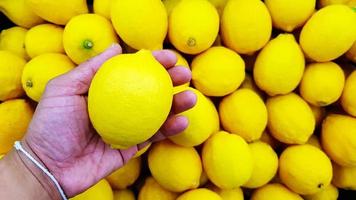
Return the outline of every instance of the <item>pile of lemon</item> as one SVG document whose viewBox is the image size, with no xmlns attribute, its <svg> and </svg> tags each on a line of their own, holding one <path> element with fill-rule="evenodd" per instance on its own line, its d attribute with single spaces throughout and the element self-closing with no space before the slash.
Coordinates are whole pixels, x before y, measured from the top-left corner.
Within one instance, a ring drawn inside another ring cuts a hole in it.
<svg viewBox="0 0 356 200">
<path fill-rule="evenodd" d="M 0 9 L 16 26 L 1 31 L 0 39 L 0 146 L 0 154 L 4 155 L 10 150 L 14 141 L 22 138 L 32 117 L 35 106 L 28 100 L 39 101 L 48 81 L 71 70 L 77 65 L 102 52 L 114 43 L 120 43 L 126 53 L 133 53 L 141 49 L 152 50 L 168 48 L 176 53 L 178 60 L 177 65 L 188 67 L 192 70 L 192 83 L 173 88 L 171 83 L 146 51 L 117 57 L 103 67 L 94 78 L 89 94 L 89 113 L 94 126 L 105 141 L 115 148 L 126 148 L 146 140 L 158 129 L 168 115 L 173 94 L 186 90 L 192 90 L 197 96 L 197 106 L 182 113 L 189 121 L 189 127 L 181 133 L 161 142 L 155 143 L 141 156 L 134 158 L 123 167 L 73 199 L 99 200 L 240 200 L 244 199 L 261 200 L 337 200 L 340 189 L 356 191 L 356 0 L 348 0 L 177 0 L 94 0 L 93 7 L 84 0 L 0 0 Z M 135 69 L 139 77 L 153 74 L 161 84 L 156 97 L 152 102 L 156 107 L 144 105 L 150 98 L 150 84 L 133 85 L 127 84 L 120 85 L 122 90 L 135 90 L 140 87 L 142 99 L 131 101 L 132 96 L 125 96 L 125 106 L 115 116 L 107 113 L 118 102 L 105 95 L 108 80 L 120 79 L 120 74 L 125 81 L 134 74 L 125 69 L 137 66 L 151 66 Z M 111 126 L 106 121 L 122 119 L 127 119 L 127 124 Z M 114 74 L 113 65 L 126 62 L 127 68 Z M 147 118 L 155 122 L 136 119 L 142 114 L 137 110 L 142 110 Z M 139 133 L 149 129 L 149 134 L 143 136 Z M 139 121 L 142 130 L 136 130 Z M 111 132 L 119 133 L 112 137 Z"/>
</svg>

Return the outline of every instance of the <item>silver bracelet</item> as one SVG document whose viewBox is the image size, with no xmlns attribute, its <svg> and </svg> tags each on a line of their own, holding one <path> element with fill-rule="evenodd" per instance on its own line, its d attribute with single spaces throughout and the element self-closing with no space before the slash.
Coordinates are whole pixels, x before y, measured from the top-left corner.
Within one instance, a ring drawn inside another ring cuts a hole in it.
<svg viewBox="0 0 356 200">
<path fill-rule="evenodd" d="M 49 171 L 36 160 L 25 150 L 24 149 L 19 141 L 16 141 L 14 145 L 14 146 L 16 150 L 21 152 L 30 160 L 40 169 L 52 180 L 59 192 L 63 200 L 68 200 L 63 190 L 56 179 L 55 178 Z"/>
</svg>

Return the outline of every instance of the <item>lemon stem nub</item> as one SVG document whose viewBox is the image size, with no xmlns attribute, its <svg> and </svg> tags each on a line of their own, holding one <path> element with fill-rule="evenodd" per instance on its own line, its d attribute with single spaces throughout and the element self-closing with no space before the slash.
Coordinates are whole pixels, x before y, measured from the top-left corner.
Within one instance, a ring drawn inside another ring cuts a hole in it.
<svg viewBox="0 0 356 200">
<path fill-rule="evenodd" d="M 26 87 L 31 87 L 29 88 L 33 87 L 33 84 L 31 80 L 27 80 L 26 83 Z"/>
<path fill-rule="evenodd" d="M 92 41 L 90 40 L 84 40 L 83 43 L 83 47 L 86 49 L 92 49 L 92 48 L 94 45 Z"/>
<path fill-rule="evenodd" d="M 355 13 L 356 11 L 356 7 L 352 7 L 352 9 Z"/>
</svg>

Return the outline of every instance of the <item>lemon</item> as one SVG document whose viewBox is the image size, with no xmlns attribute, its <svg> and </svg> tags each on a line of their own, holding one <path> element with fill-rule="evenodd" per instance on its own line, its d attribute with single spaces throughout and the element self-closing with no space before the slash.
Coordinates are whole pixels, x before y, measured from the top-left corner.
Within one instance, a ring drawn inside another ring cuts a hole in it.
<svg viewBox="0 0 356 200">
<path fill-rule="evenodd" d="M 63 42 L 62 44 L 63 36 L 63 28 L 59 26 L 51 24 L 42 24 L 31 28 L 27 33 L 25 38 L 25 42 L 26 50 L 29 56 L 32 58 L 45 53 L 64 53 Z"/>
<path fill-rule="evenodd" d="M 116 189 L 124 189 L 131 185 L 136 181 L 140 174 L 141 166 L 141 159 L 142 158 L 138 157 L 132 159 L 122 167 L 115 171 L 106 178 L 112 187 Z"/>
<path fill-rule="evenodd" d="M 337 200 L 338 198 L 339 193 L 337 188 L 333 185 L 331 184 L 328 186 L 323 190 L 317 193 L 310 195 L 305 195 L 304 198 L 306 200 Z"/>
<path fill-rule="evenodd" d="M 212 47 L 207 50 L 201 54 L 195 57 L 192 63 L 192 80 L 195 87 L 204 94 L 208 96 L 224 96 L 233 92 L 240 86 L 243 81 L 245 77 L 245 65 L 243 60 L 238 54 L 231 50 L 224 47 L 221 46 L 217 47 Z"/>
<path fill-rule="evenodd" d="M 307 144 L 309 144 L 320 149 L 322 149 L 321 145 L 319 141 L 319 139 L 316 135 L 312 135 L 306 143 Z"/>
<path fill-rule="evenodd" d="M 356 63 L 356 42 L 354 42 L 354 43 L 351 48 L 350 48 L 346 54 L 346 57 L 351 61 L 355 63 Z"/>
<path fill-rule="evenodd" d="M 335 164 L 333 164 L 333 178 L 332 182 L 336 187 L 348 190 L 356 190 L 356 181 L 355 183 L 356 177 L 356 167 L 345 167 Z"/>
<path fill-rule="evenodd" d="M 318 106 L 327 106 L 337 101 L 340 97 L 342 93 L 344 87 L 345 77 L 344 73 L 341 67 L 335 63 L 331 62 L 326 62 L 324 63 L 314 63 L 307 66 L 304 73 L 302 80 L 300 84 L 300 93 L 303 98 L 307 101 L 313 105 Z"/>
<path fill-rule="evenodd" d="M 198 152 L 192 147 L 185 147 L 177 145 L 167 140 L 161 142 L 154 144 L 151 148 L 148 155 L 148 164 L 150 171 L 152 175 L 159 184 L 164 188 L 170 191 L 175 192 L 181 192 L 190 189 L 197 188 L 199 185 L 200 176 L 202 172 L 202 166 L 200 158 Z"/>
<path fill-rule="evenodd" d="M 262 1 L 258 0 L 252 0 L 248 1 L 244 0 L 235 0 L 231 1 L 228 1 L 225 7 L 222 15 L 221 24 L 221 34 L 224 44 L 229 48 L 239 53 L 244 54 L 252 54 L 260 49 L 266 45 L 269 40 L 271 36 L 272 26 L 272 22 L 271 17 L 265 5 Z"/>
<path fill-rule="evenodd" d="M 313 146 L 308 144 L 302 145 L 288 146 L 283 152 L 280 157 L 279 164 L 279 175 L 283 183 L 292 190 L 297 193 L 303 195 L 314 194 L 321 191 L 329 185 L 332 179 L 332 165 L 330 160 L 325 153 L 321 150 Z"/>
<path fill-rule="evenodd" d="M 267 100 L 268 120 L 268 127 L 273 137 L 280 141 L 284 143 L 291 144 L 302 144 L 306 143 L 310 136 L 312 135 L 315 128 L 315 119 L 312 111 L 308 104 L 300 97 L 294 93 L 290 93 L 290 94 L 273 97 L 271 97 Z"/>
<path fill-rule="evenodd" d="M 346 81 L 341 99 L 341 104 L 344 110 L 349 114 L 355 117 L 356 117 L 356 100 L 355 102 L 356 96 L 356 70 L 349 75 Z"/>
<path fill-rule="evenodd" d="M 161 0 L 122 0 L 118 1 L 114 1 L 112 6 L 111 13 L 111 19 L 114 27 L 116 31 L 122 40 L 127 44 L 133 48 L 138 50 L 143 49 L 149 49 L 151 50 L 162 49 L 164 40 L 166 36 L 168 27 L 168 20 L 166 11 L 164 6 Z"/>
<path fill-rule="evenodd" d="M 215 186 L 211 189 L 215 192 L 223 199 L 221 200 L 244 200 L 243 192 L 241 188 L 229 189 L 221 189 Z"/>
<path fill-rule="evenodd" d="M 319 3 L 320 7 L 323 7 L 334 4 L 346 4 L 350 2 L 351 1 L 353 0 L 319 0 Z"/>
<path fill-rule="evenodd" d="M 170 15 L 173 9 L 181 0 L 162 0 L 163 3 L 166 9 L 168 17 Z"/>
<path fill-rule="evenodd" d="M 302 26 L 309 18 L 313 14 L 316 4 L 316 0 L 305 0 L 301 1 L 285 0 L 266 0 L 265 3 L 270 12 L 272 19 L 274 27 L 281 29 L 288 32 L 292 32 L 296 28 Z"/>
<path fill-rule="evenodd" d="M 229 0 L 209 0 L 216 8 L 220 16 L 222 14 L 226 4 L 228 1 Z"/>
<path fill-rule="evenodd" d="M 122 189 L 124 190 L 114 191 L 114 196 L 113 200 L 134 200 L 136 199 L 134 193 L 130 190 L 126 189 Z"/>
<path fill-rule="evenodd" d="M 19 97 L 23 95 L 24 91 L 21 84 L 21 76 L 23 72 L 24 66 L 26 62 L 23 58 L 9 51 L 0 50 L 0 86 L 1 84 L 0 91 L 0 101 L 4 101 L 10 99 Z"/>
<path fill-rule="evenodd" d="M 18 55 L 26 60 L 29 58 L 25 49 L 25 44 L 24 46 L 25 41 L 25 37 L 28 30 L 24 28 L 18 26 L 14 26 L 14 27 L 7 29 L 2 30 L 0 36 L 0 50 L 7 50 L 12 52 Z"/>
<path fill-rule="evenodd" d="M 32 118 L 34 112 L 28 101 L 21 99 L 17 99 L 13 100 L 9 100 L 4 102 L 0 104 L 0 154 L 5 154 L 10 151 L 13 146 L 14 142 L 22 139 L 26 132 L 29 124 Z"/>
<path fill-rule="evenodd" d="M 192 108 L 180 114 L 188 118 L 189 124 L 187 128 L 182 132 L 176 135 L 169 138 L 171 140 L 175 143 L 184 146 L 190 147 L 199 145 L 203 143 L 211 135 L 219 130 L 219 116 L 217 111 L 214 105 L 211 100 L 206 97 L 200 92 L 192 88 L 186 88 L 195 93 L 197 97 L 196 105 Z"/>
<path fill-rule="evenodd" d="M 257 142 L 251 143 L 249 145 L 250 150 L 252 154 L 253 164 L 253 168 L 251 177 L 249 179 L 243 186 L 249 188 L 257 188 L 262 186 L 266 184 L 276 175 L 278 167 L 278 157 L 277 153 L 273 150 L 271 146 L 266 143 L 258 141 Z"/>
<path fill-rule="evenodd" d="M 168 73 L 160 63 L 155 59 L 150 51 L 142 50 L 134 54 L 124 54 L 116 56 L 105 62 L 93 78 L 89 91 L 88 100 L 88 108 L 91 121 L 94 127 L 105 142 L 109 144 L 114 148 L 127 148 L 145 141 L 155 134 L 165 121 L 170 111 L 173 97 L 173 88 L 171 79 Z"/>
<path fill-rule="evenodd" d="M 95 14 L 98 14 L 110 20 L 111 16 L 111 8 L 113 0 L 94 0 L 93 3 L 93 9 Z"/>
<path fill-rule="evenodd" d="M 321 107 L 312 105 L 309 104 L 310 107 L 312 111 L 316 122 L 316 126 L 319 126 L 324 118 L 325 118 L 326 114 L 326 112 L 325 107 Z"/>
<path fill-rule="evenodd" d="M 36 57 L 29 61 L 25 66 L 23 72 L 21 82 L 22 80 L 22 85 L 27 95 L 28 96 L 35 101 L 39 102 L 42 95 L 45 90 L 47 84 L 50 80 L 71 70 L 75 67 L 71 60 L 65 55 L 57 53 L 47 53 Z"/>
<path fill-rule="evenodd" d="M 51 22 L 55 24 L 64 25 L 73 17 L 81 14 L 88 13 L 88 8 L 86 0 L 63 0 L 59 1 L 39 0 L 25 0 L 27 4 L 31 8 L 34 13 L 47 21 Z M 88 27 L 92 28 L 94 27 L 88 26 Z"/>
<path fill-rule="evenodd" d="M 169 17 L 169 25 L 168 34 L 170 42 L 175 46 L 175 48 L 184 53 L 191 54 L 197 54 L 202 52 L 206 50 L 213 45 L 214 41 L 218 34 L 219 28 L 219 16 L 217 11 L 213 5 L 206 0 L 181 0 L 173 9 Z"/>
<path fill-rule="evenodd" d="M 109 20 L 99 15 L 95 14 L 82 14 L 72 18 L 65 27 L 63 34 L 63 43 L 66 54 L 77 64 L 79 64 L 97 55 L 107 49 L 111 45 L 118 42 L 118 40 L 114 30 Z"/>
<path fill-rule="evenodd" d="M 174 200 L 177 198 L 178 194 L 167 190 L 158 184 L 156 180 L 152 177 L 147 177 L 144 184 L 140 190 L 139 192 L 138 199 L 139 200 Z"/>
<path fill-rule="evenodd" d="M 190 70 L 190 66 L 187 60 L 177 51 L 171 49 L 172 52 L 174 52 L 177 58 L 177 62 L 176 62 L 175 66 L 179 66 L 184 67 Z M 181 91 L 184 91 L 188 86 L 189 88 L 190 82 L 177 86 L 174 87 L 174 92 L 175 94 Z"/>
<path fill-rule="evenodd" d="M 114 200 L 113 196 L 113 192 L 108 182 L 104 179 L 103 179 L 93 186 L 84 192 L 70 199 L 73 200 L 99 200 L 97 199 L 104 200 Z"/>
<path fill-rule="evenodd" d="M 274 184 L 268 184 L 255 190 L 252 195 L 251 200 L 298 200 L 303 200 L 303 198 L 297 194 L 291 191 L 287 188 L 281 184 L 277 183 L 272 183 Z"/>
<path fill-rule="evenodd" d="M 243 139 L 243 138 L 235 134 L 231 134 L 221 131 L 211 136 L 204 144 L 202 152 L 202 158 L 204 169 L 207 174 L 209 178 L 214 184 L 220 188 L 225 189 L 231 189 L 236 188 L 244 184 L 248 181 L 251 176 L 253 169 L 253 159 L 249 148 L 247 143 Z"/>
<path fill-rule="evenodd" d="M 265 105 L 263 101 L 256 93 L 249 89 L 240 89 L 222 99 L 219 108 L 219 112 L 222 125 L 226 131 L 239 135 L 249 142 L 256 140 L 260 138 L 267 124 L 267 110 Z"/>
<path fill-rule="evenodd" d="M 320 62 L 324 62 L 333 60 L 339 57 L 348 51 L 351 47 L 355 41 L 356 29 L 355 23 L 356 19 L 356 15 L 351 8 L 345 5 L 330 5 L 319 10 L 310 18 L 303 28 L 300 35 L 300 44 L 306 55 L 310 58 L 316 61 Z"/>
<path fill-rule="evenodd" d="M 322 133 L 321 138 L 322 146 L 325 151 L 332 160 L 338 164 L 344 166 L 356 166 L 356 118 L 351 117 L 346 115 L 333 114 L 329 114 L 323 122 L 322 127 Z"/>
<path fill-rule="evenodd" d="M 243 88 L 250 89 L 260 96 L 263 100 L 264 98 L 264 93 L 259 89 L 250 73 L 246 73 L 245 76 L 245 78 L 240 87 L 241 89 Z"/>
<path fill-rule="evenodd" d="M 258 87 L 263 90 L 271 96 L 274 96 L 280 94 L 287 94 L 293 91 L 297 87 L 300 82 L 302 78 L 305 66 L 305 62 L 302 50 L 301 49 L 292 34 L 279 34 L 276 38 L 271 40 L 263 49 L 258 55 L 254 66 L 253 73 L 254 79 Z"/>
<path fill-rule="evenodd" d="M 197 189 L 191 190 L 187 192 L 186 192 L 179 196 L 176 200 L 202 200 L 200 199 L 209 200 L 222 200 L 222 199 L 219 195 L 212 191 L 205 188 L 201 188 Z"/>
</svg>

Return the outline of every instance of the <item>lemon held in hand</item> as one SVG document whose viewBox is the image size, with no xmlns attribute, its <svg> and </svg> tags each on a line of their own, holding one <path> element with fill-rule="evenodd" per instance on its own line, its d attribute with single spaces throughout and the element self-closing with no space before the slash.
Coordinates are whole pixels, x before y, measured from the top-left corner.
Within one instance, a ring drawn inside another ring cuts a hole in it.
<svg viewBox="0 0 356 200">
<path fill-rule="evenodd" d="M 105 142 L 109 144 L 114 148 L 124 149 L 137 144 L 144 142 L 156 133 L 164 122 L 170 112 L 173 96 L 173 87 L 172 82 L 168 73 L 160 63 L 155 59 L 150 51 L 142 50 L 134 54 L 127 54 L 115 56 L 103 64 L 93 79 L 89 90 L 88 101 L 89 116 L 94 127 Z"/>
</svg>

